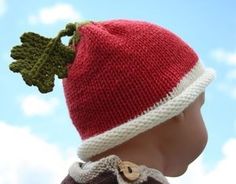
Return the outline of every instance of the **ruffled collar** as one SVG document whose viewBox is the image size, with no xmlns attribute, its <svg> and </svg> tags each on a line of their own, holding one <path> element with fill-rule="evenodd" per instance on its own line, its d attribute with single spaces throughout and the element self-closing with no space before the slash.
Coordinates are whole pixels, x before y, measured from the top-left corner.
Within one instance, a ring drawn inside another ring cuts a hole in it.
<svg viewBox="0 0 236 184">
<path fill-rule="evenodd" d="M 111 155 L 94 162 L 89 161 L 88 163 L 77 162 L 72 165 L 69 170 L 69 175 L 78 183 L 88 183 L 92 180 L 95 179 L 99 176 L 104 173 L 108 173 L 104 175 L 103 174 L 103 178 L 107 176 L 111 177 L 111 173 L 113 175 L 112 176 L 116 177 L 118 184 L 128 184 L 132 183 L 135 184 L 139 184 L 144 182 L 151 178 L 151 179 L 159 182 L 162 184 L 169 184 L 167 180 L 163 174 L 159 171 L 155 169 L 149 168 L 144 165 L 139 165 L 139 166 L 131 162 L 123 161 L 117 156 L 115 155 Z"/>
</svg>

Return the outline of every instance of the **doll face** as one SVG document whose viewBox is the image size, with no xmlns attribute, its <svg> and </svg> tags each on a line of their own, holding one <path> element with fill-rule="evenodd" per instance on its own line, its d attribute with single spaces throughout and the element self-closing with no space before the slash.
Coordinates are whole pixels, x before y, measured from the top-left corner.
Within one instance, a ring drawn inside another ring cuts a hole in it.
<svg viewBox="0 0 236 184">
<path fill-rule="evenodd" d="M 203 92 L 194 102 L 179 115 L 169 120 L 165 123 L 161 124 L 156 130 L 158 135 L 159 143 L 159 148 L 165 156 L 168 163 L 166 167 L 172 167 L 171 169 L 169 168 L 166 170 L 175 170 L 175 166 L 178 167 L 179 173 L 173 174 L 178 176 L 179 175 L 183 174 L 186 170 L 189 164 L 197 158 L 201 153 L 205 147 L 207 140 L 207 133 L 206 129 L 201 113 L 201 108 L 204 103 L 204 99 L 205 97 Z M 171 173 L 167 175 L 173 176 L 174 175 Z"/>
<path fill-rule="evenodd" d="M 172 118 L 148 131 L 145 132 L 120 145 L 90 159 L 93 161 L 97 160 L 103 157 L 113 154 L 117 155 L 126 160 L 132 161 L 135 163 L 143 164 L 156 169 L 160 170 L 164 175 L 169 176 L 177 176 L 181 175 L 186 171 L 188 166 L 192 161 L 196 159 L 203 150 L 207 142 L 207 133 L 201 113 L 201 108 L 204 102 L 204 93 L 203 93 L 191 104 L 179 115 Z"/>
<path fill-rule="evenodd" d="M 205 97 L 204 94 L 201 94 L 196 101 L 189 106 L 184 112 L 185 120 L 184 122 L 186 126 L 186 130 L 185 134 L 183 138 L 189 139 L 183 142 L 185 144 L 186 148 L 186 158 L 189 159 L 188 162 L 191 162 L 196 159 L 206 146 L 208 135 L 207 137 L 207 132 L 201 112 L 201 107 L 203 106 Z"/>
</svg>

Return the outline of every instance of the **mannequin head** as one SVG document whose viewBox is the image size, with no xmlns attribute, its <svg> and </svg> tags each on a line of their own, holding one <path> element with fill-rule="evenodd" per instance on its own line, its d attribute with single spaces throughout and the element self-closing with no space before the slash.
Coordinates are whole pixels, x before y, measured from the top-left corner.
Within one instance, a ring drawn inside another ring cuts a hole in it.
<svg viewBox="0 0 236 184">
<path fill-rule="evenodd" d="M 145 165 L 149 167 L 157 169 L 167 176 L 178 176 L 183 174 L 187 169 L 189 164 L 197 158 L 203 150 L 207 142 L 207 133 L 201 113 L 201 108 L 204 103 L 205 95 L 203 92 L 201 95 L 180 114 L 153 128 L 137 136 L 130 140 L 103 153 L 91 158 L 90 160 L 94 161 L 106 156 L 113 154 L 117 155 L 123 160 L 127 160 L 132 161 L 137 164 Z"/>
</svg>

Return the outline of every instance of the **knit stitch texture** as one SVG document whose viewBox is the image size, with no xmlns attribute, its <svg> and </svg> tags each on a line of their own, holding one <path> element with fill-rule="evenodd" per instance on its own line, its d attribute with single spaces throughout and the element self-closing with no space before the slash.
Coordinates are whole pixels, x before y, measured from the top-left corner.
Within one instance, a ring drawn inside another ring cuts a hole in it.
<svg viewBox="0 0 236 184">
<path fill-rule="evenodd" d="M 71 64 L 68 76 L 64 81 L 65 93 L 72 120 L 80 133 L 82 139 L 86 139 L 100 133 L 113 128 L 130 119 L 140 114 L 146 109 L 154 105 L 154 103 L 161 101 L 177 84 L 187 72 L 191 70 L 198 60 L 196 53 L 179 38 L 170 32 L 158 26 L 138 21 L 134 22 L 123 20 L 107 22 L 89 24 L 80 28 L 81 39 L 77 47 L 77 55 L 73 64 Z"/>
<path fill-rule="evenodd" d="M 80 158 L 85 160 L 90 157 L 122 143 L 178 114 L 192 102 L 197 98 L 214 77 L 213 72 L 205 69 L 200 62 L 198 57 L 191 47 L 175 34 L 160 26 L 143 21 L 125 20 L 124 19 L 99 22 L 92 22 L 78 28 L 80 35 L 80 41 L 76 46 L 76 54 L 74 62 L 68 66 L 68 77 L 63 80 L 64 91 L 70 115 L 71 118 L 83 141 L 79 154 Z"/>
</svg>

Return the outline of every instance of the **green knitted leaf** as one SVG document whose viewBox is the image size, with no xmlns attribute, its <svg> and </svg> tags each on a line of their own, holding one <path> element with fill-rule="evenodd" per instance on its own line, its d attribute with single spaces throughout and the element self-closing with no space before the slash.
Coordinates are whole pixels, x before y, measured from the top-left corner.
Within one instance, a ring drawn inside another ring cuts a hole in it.
<svg viewBox="0 0 236 184">
<path fill-rule="evenodd" d="M 61 41 L 61 37 L 66 36 L 71 36 L 69 45 L 75 46 L 75 45 L 80 39 L 80 34 L 76 31 L 78 27 L 89 23 L 92 21 L 86 21 L 79 23 L 70 23 L 66 25 L 65 29 L 61 30 L 58 35 L 54 38 L 46 38 L 35 33 L 30 32 L 22 34 L 21 39 L 22 45 L 19 45 L 12 48 L 11 53 L 11 57 L 17 61 L 12 62 L 9 67 L 13 72 L 17 72 L 21 74 L 23 78 L 27 85 L 32 86 L 32 85 L 37 86 L 40 92 L 45 93 L 52 91 L 54 86 L 55 75 L 57 75 L 59 79 L 67 77 L 67 64 L 72 62 L 74 58 L 75 53 L 71 47 L 63 45 Z"/>
<path fill-rule="evenodd" d="M 11 57 L 17 61 L 10 64 L 10 70 L 21 73 L 24 80 L 29 86 L 37 86 L 40 92 L 45 93 L 53 90 L 54 84 L 54 79 L 56 74 L 59 78 L 63 78 L 67 76 L 67 64 L 73 61 L 74 55 L 74 51 L 69 47 L 62 44 L 60 39 L 61 35 L 53 39 L 46 38 L 34 33 L 30 32 L 28 33 L 24 33 L 21 38 L 22 45 L 13 47 L 11 51 Z"/>
</svg>

